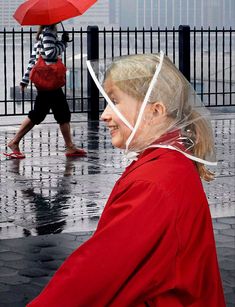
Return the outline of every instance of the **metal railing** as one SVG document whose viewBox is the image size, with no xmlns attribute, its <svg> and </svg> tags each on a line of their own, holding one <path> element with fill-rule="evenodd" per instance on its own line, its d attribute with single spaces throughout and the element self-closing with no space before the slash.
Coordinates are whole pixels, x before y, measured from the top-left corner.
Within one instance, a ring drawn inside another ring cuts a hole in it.
<svg viewBox="0 0 235 307">
<path fill-rule="evenodd" d="M 99 29 L 95 26 L 84 29 L 70 31 L 70 35 L 73 40 L 69 45 L 64 56 L 64 61 L 67 67 L 67 82 L 65 88 L 65 92 L 72 112 L 88 113 L 90 119 L 97 119 L 100 111 L 104 108 L 105 102 L 99 94 L 87 71 L 86 64 L 86 59 L 105 58 L 140 53 L 155 53 L 163 50 L 190 81 L 204 102 L 207 107 L 235 106 L 234 98 L 235 90 L 235 66 L 234 62 L 235 30 L 229 29 L 191 29 L 187 26 L 181 26 L 177 29 L 120 29 Z M 24 30 L 22 27 L 21 31 L 5 31 L 0 31 L 0 57 L 1 73 L 0 80 L 1 84 L 0 101 L 0 116 L 22 115 L 27 113 L 32 107 L 36 92 L 35 88 L 30 84 L 25 93 L 21 93 L 18 85 L 26 68 L 31 52 L 36 32 L 32 30 Z"/>
</svg>

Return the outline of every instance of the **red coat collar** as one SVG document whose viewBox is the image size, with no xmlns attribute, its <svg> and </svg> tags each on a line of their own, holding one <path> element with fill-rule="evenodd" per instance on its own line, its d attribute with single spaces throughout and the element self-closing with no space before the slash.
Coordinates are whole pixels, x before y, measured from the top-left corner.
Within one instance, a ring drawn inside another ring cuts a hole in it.
<svg viewBox="0 0 235 307">
<path fill-rule="evenodd" d="M 137 161 L 133 161 L 126 169 L 122 175 L 119 180 L 123 179 L 124 178 L 130 173 L 134 170 L 142 165 L 147 162 L 153 160 L 157 159 L 162 155 L 169 151 L 169 149 L 163 148 L 149 148 L 140 154 L 140 155 Z"/>
<path fill-rule="evenodd" d="M 158 158 L 163 154 L 169 151 L 171 149 L 163 148 L 148 148 L 142 152 L 139 156 L 137 161 L 132 162 L 126 169 L 122 175 L 120 179 L 124 178 L 125 177 L 131 172 L 143 164 L 151 160 L 154 160 Z M 150 145 L 159 144 L 167 144 L 172 145 L 177 144 L 176 148 L 177 147 L 184 151 L 185 147 L 181 144 L 178 143 L 178 140 L 180 136 L 181 138 L 180 130 L 174 130 L 176 131 L 169 132 L 165 134 L 164 134 L 154 142 Z"/>
</svg>

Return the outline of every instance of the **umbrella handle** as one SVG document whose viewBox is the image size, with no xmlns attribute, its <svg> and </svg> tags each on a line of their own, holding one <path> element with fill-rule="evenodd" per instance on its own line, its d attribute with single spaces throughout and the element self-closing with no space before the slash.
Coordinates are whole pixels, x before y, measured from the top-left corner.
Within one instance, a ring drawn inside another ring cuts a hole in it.
<svg viewBox="0 0 235 307">
<path fill-rule="evenodd" d="M 62 22 L 60 22 L 60 23 L 62 27 L 64 33 L 65 31 L 65 29 Z"/>
<path fill-rule="evenodd" d="M 62 22 L 60 22 L 64 33 L 67 32 L 64 27 Z M 68 42 L 72 42 L 73 40 L 74 39 L 70 39 L 69 41 L 68 39 Z"/>
</svg>

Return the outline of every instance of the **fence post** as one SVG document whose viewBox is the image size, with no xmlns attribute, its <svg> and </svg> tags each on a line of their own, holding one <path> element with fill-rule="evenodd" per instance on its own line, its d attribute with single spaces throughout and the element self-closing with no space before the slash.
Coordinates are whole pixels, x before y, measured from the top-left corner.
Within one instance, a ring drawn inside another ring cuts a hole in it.
<svg viewBox="0 0 235 307">
<path fill-rule="evenodd" d="M 99 120 L 99 91 L 92 78 L 89 72 L 87 72 L 87 82 L 88 104 L 88 120 Z M 88 26 L 87 29 L 87 58 L 88 60 L 99 59 L 99 30 L 97 26 Z"/>
<path fill-rule="evenodd" d="M 179 69 L 183 74 L 190 83 L 190 26 L 184 25 L 180 25 L 179 28 Z"/>
</svg>

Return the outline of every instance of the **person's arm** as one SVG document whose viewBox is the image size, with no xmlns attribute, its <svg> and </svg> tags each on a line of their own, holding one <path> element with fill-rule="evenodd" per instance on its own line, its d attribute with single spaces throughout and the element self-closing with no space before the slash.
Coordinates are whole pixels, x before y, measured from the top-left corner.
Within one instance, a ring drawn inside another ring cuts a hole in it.
<svg viewBox="0 0 235 307">
<path fill-rule="evenodd" d="M 30 59 L 26 70 L 20 83 L 21 89 L 24 90 L 24 88 L 28 86 L 29 82 L 29 78 L 30 72 L 35 64 L 36 60 L 36 56 L 38 45 L 39 42 L 37 41 L 34 45 L 32 53 L 30 57 Z"/>
<path fill-rule="evenodd" d="M 62 306 L 79 307 L 129 306 L 136 306 L 136 302 L 143 302 L 150 296 L 153 289 L 160 292 L 164 289 L 171 288 L 175 277 L 175 260 L 178 244 L 175 234 L 175 220 L 174 205 L 168 202 L 168 197 L 152 183 L 140 181 L 128 186 L 125 192 L 122 191 L 112 204 L 105 211 L 101 218 L 98 229 L 94 235 L 71 255 L 58 270 L 47 286 L 40 295 L 27 305 L 27 307 L 42 307 L 46 306 L 55 307 Z"/>
<path fill-rule="evenodd" d="M 59 41 L 54 31 L 49 28 L 45 28 L 42 33 L 42 45 L 45 53 L 46 59 L 50 60 L 51 59 L 55 59 L 64 52 L 67 46 L 67 41 L 63 40 Z"/>
</svg>

